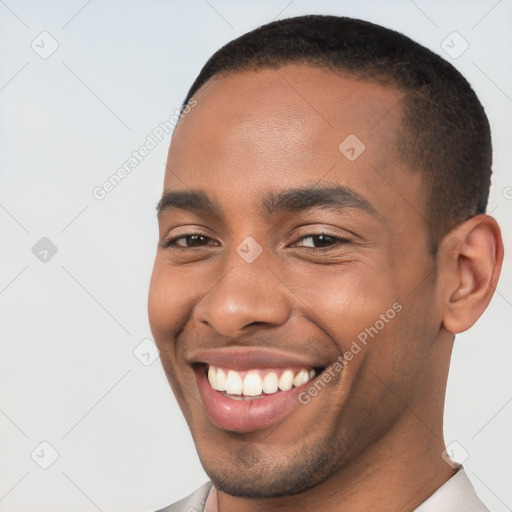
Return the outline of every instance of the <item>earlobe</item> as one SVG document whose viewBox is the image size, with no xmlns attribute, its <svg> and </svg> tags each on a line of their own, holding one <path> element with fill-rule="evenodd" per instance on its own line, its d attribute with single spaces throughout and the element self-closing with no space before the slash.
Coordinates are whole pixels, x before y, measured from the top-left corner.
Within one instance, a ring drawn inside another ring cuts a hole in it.
<svg viewBox="0 0 512 512">
<path fill-rule="evenodd" d="M 503 246 L 500 229 L 494 218 L 484 214 L 472 218 L 465 222 L 449 234 L 440 247 L 444 261 L 445 302 L 444 306 L 443 325 L 448 331 L 455 334 L 463 332 L 471 327 L 478 319 L 486 309 L 494 293 L 501 269 L 503 257 Z"/>
</svg>

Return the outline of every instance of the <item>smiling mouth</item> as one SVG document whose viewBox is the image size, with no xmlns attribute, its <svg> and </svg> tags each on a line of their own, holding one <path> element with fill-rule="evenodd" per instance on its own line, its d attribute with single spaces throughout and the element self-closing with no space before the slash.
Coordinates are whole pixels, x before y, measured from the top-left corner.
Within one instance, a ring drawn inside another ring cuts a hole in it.
<svg viewBox="0 0 512 512">
<path fill-rule="evenodd" d="M 298 422 L 305 411 L 300 398 L 301 393 L 319 379 L 330 363 L 326 358 L 313 357 L 307 354 L 285 352 L 281 350 L 256 347 L 225 347 L 213 349 L 198 349 L 189 353 L 186 359 L 193 371 L 200 398 L 197 414 L 210 425 L 228 432 L 249 433 L 275 426 L 295 414 Z M 307 414 L 311 414 L 309 407 Z"/>
<path fill-rule="evenodd" d="M 246 371 L 241 371 L 209 365 L 204 366 L 205 375 L 212 389 L 221 393 L 225 396 L 234 400 L 252 400 L 288 391 L 301 386 L 313 379 L 321 373 L 322 368 L 276 368 L 254 369 Z"/>
</svg>

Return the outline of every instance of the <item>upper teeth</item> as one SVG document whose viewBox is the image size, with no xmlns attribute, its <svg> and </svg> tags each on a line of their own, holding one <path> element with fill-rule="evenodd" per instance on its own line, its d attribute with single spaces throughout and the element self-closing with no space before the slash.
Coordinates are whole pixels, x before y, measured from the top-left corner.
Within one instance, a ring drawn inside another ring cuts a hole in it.
<svg viewBox="0 0 512 512">
<path fill-rule="evenodd" d="M 227 370 L 209 365 L 208 374 L 208 379 L 212 388 L 218 391 L 224 391 L 229 395 L 259 396 L 263 393 L 268 394 L 276 393 L 278 390 L 285 391 L 289 390 L 293 387 L 299 386 L 309 381 L 315 375 L 315 371 L 306 369 L 296 370 L 288 369 L 284 370 L 252 370 L 244 372 L 240 372 L 233 370 Z"/>
</svg>

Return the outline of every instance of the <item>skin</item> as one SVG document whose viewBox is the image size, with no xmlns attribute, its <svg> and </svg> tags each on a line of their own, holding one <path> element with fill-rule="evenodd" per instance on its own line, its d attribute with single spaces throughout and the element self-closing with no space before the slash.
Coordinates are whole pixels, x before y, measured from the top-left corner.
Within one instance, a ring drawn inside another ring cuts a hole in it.
<svg viewBox="0 0 512 512">
<path fill-rule="evenodd" d="M 400 90 L 357 80 L 305 65 L 289 65 L 278 69 L 241 72 L 213 79 L 196 94 L 197 105 L 179 122 L 170 147 L 164 190 L 202 190 L 219 206 L 222 218 L 169 207 L 159 214 L 159 240 L 201 232 L 207 239 L 181 239 L 178 246 L 158 247 L 149 294 L 149 318 L 165 371 L 191 431 L 203 466 L 217 488 L 220 512 L 240 511 L 320 509 L 332 511 L 413 510 L 455 473 L 442 458 L 444 395 L 454 334 L 469 329 L 486 308 L 498 279 L 503 252 L 499 229 L 493 218 L 483 214 L 460 225 L 442 240 L 435 258 L 429 253 L 425 219 L 426 192 L 419 172 L 400 160 L 394 144 L 401 125 Z M 403 307 L 317 396 L 273 427 L 243 434 L 224 431 L 211 422 L 203 408 L 192 368 L 185 361 L 192 350 L 228 346 L 274 347 L 292 354 L 307 354 L 327 365 L 343 355 L 362 331 L 371 326 L 397 301 Z M 269 217 L 262 216 L 260 204 L 266 193 L 327 184 L 348 186 L 372 205 L 375 215 L 349 204 L 334 210 L 315 208 L 299 212 L 279 212 Z M 249 235 L 260 244 L 264 252 L 250 265 L 237 254 L 236 247 Z M 349 134 L 355 134 L 367 147 L 352 163 L 337 148 Z M 350 241 L 343 243 L 314 237 L 323 233 Z"/>
</svg>

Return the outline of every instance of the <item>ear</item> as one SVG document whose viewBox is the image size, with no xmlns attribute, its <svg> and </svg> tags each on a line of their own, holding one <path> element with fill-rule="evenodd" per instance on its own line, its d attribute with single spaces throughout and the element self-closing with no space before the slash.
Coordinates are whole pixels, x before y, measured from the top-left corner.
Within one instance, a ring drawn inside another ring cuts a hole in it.
<svg viewBox="0 0 512 512">
<path fill-rule="evenodd" d="M 439 247 L 440 283 L 442 287 L 443 317 L 443 326 L 450 332 L 455 334 L 463 332 L 471 327 L 483 313 L 487 307 L 494 293 L 500 273 L 503 259 L 503 245 L 500 229 L 495 219 L 488 215 L 482 214 L 470 219 L 451 232 L 444 238 Z"/>
</svg>

